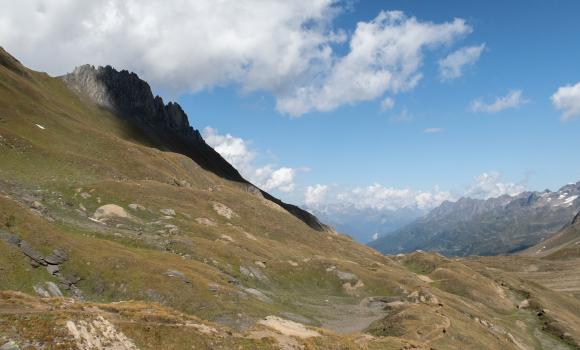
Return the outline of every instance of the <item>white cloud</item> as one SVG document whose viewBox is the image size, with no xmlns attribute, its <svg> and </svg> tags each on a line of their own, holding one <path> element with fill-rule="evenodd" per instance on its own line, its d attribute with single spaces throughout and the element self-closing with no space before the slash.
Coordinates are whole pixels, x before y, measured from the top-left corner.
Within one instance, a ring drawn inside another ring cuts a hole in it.
<svg viewBox="0 0 580 350">
<path fill-rule="evenodd" d="M 444 129 L 442 128 L 427 128 L 423 130 L 423 133 L 439 133 L 444 131 Z"/>
<path fill-rule="evenodd" d="M 580 117 L 580 82 L 573 85 L 568 85 L 560 87 L 551 97 L 552 102 L 556 109 L 564 111 L 562 118 L 564 121 L 570 119 L 574 117 Z"/>
<path fill-rule="evenodd" d="M 464 195 L 474 198 L 488 199 L 489 198 L 501 196 L 506 194 L 512 196 L 520 193 L 526 190 L 525 185 L 511 182 L 502 182 L 502 175 L 498 172 L 493 171 L 491 172 L 485 172 L 475 178 L 475 183 L 470 186 Z"/>
<path fill-rule="evenodd" d="M 458 78 L 462 76 L 464 67 L 466 66 L 475 64 L 478 60 L 485 47 L 485 43 L 480 45 L 462 48 L 450 54 L 443 59 L 439 60 L 439 69 L 442 80 L 450 80 Z"/>
<path fill-rule="evenodd" d="M 423 58 L 423 49 L 445 44 L 451 44 L 459 37 L 472 31 L 462 18 L 440 24 L 419 21 L 414 17 L 408 17 L 399 11 L 381 11 L 375 19 L 369 22 L 359 22 L 350 40 L 350 52 L 344 56 L 336 59 L 334 64 L 327 69 L 323 78 L 295 87 L 289 95 L 279 97 L 277 103 L 278 110 L 294 116 L 298 116 L 313 110 L 322 111 L 332 110 L 341 105 L 373 100 L 382 96 L 386 92 L 396 93 L 411 89 L 416 86 L 422 76 L 419 71 Z"/>
<path fill-rule="evenodd" d="M 314 186 L 307 186 L 305 193 L 305 203 L 307 206 L 315 208 L 324 201 L 326 195 L 329 189 L 327 185 L 322 185 L 318 184 Z"/>
<path fill-rule="evenodd" d="M 276 189 L 285 192 L 290 192 L 295 188 L 294 179 L 297 170 L 290 168 L 286 167 L 282 167 L 277 169 L 274 169 L 269 165 L 264 167 L 257 169 L 255 173 L 256 177 L 264 190 L 269 191 Z"/>
<path fill-rule="evenodd" d="M 381 110 L 384 111 L 392 109 L 394 107 L 395 103 L 394 99 L 390 97 L 385 97 L 381 102 Z"/>
<path fill-rule="evenodd" d="M 379 238 L 379 234 L 378 233 L 374 233 L 372 236 L 372 240 L 374 241 L 378 239 Z"/>
<path fill-rule="evenodd" d="M 207 126 L 203 131 L 203 136 L 206 142 L 225 158 L 231 164 L 247 179 L 262 189 L 267 191 L 278 190 L 284 192 L 292 192 L 295 186 L 294 181 L 297 172 L 304 169 L 297 169 L 286 167 L 276 167 L 272 164 L 267 164 L 263 166 L 258 166 L 256 160 L 256 152 L 250 149 L 247 141 L 229 134 L 221 135 L 217 130 Z"/>
<path fill-rule="evenodd" d="M 486 103 L 480 98 L 476 100 L 472 101 L 470 108 L 474 112 L 479 112 L 496 113 L 508 109 L 512 108 L 516 108 L 530 101 L 523 96 L 522 90 L 510 90 L 506 96 L 500 97 L 496 97 L 493 102 Z"/>
<path fill-rule="evenodd" d="M 330 45 L 344 40 L 343 33 L 331 31 L 331 22 L 340 11 L 337 0 L 300 0 L 296 1 L 276 0 L 267 1 L 257 0 L 199 0 L 193 1 L 171 0 L 162 1 L 146 0 L 106 0 L 84 1 L 62 0 L 22 0 L 3 3 L 0 15 L 0 42 L 25 62 L 35 68 L 42 69 L 54 74 L 61 74 L 71 70 L 76 65 L 87 63 L 98 64 L 109 64 L 136 71 L 152 82 L 179 91 L 188 90 L 193 91 L 228 84 L 239 84 L 247 91 L 262 89 L 281 93 L 297 80 L 301 80 L 328 65 L 332 58 Z"/>
<path fill-rule="evenodd" d="M 336 197 L 337 202 L 347 204 L 359 209 L 390 210 L 394 210 L 409 207 L 413 207 L 421 209 L 430 209 L 435 207 L 445 200 L 449 200 L 453 198 L 451 193 L 434 188 L 432 191 L 423 191 L 406 188 L 401 188 L 385 187 L 377 183 L 364 187 L 357 187 L 351 190 L 338 193 Z"/>
<path fill-rule="evenodd" d="M 370 22 L 359 22 L 350 38 L 343 29 L 333 29 L 335 17 L 348 6 L 338 0 L 227 0 L 165 1 L 143 0 L 104 0 L 84 1 L 62 0 L 21 0 L 4 2 L 0 14 L 0 43 L 30 67 L 54 74 L 62 74 L 72 70 L 74 66 L 86 63 L 101 65 L 110 64 L 116 67 L 135 71 L 158 88 L 171 93 L 194 92 L 218 86 L 232 85 L 240 87 L 244 92 L 265 91 L 272 93 L 277 101 L 277 110 L 297 116 L 313 110 L 328 111 L 342 105 L 381 98 L 385 92 L 397 93 L 413 88 L 421 78 L 420 68 L 425 49 L 454 42 L 461 36 L 470 32 L 471 28 L 461 19 L 440 23 L 424 22 L 397 11 L 382 12 Z M 335 47 L 348 42 L 347 54 L 340 55 Z"/>
</svg>

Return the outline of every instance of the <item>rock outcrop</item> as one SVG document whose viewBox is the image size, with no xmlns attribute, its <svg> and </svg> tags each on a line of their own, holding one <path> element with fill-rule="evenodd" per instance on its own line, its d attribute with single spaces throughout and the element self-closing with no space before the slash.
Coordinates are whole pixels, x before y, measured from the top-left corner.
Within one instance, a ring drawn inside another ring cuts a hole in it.
<svg viewBox="0 0 580 350">
<path fill-rule="evenodd" d="M 190 126 L 187 116 L 179 104 L 172 102 L 165 104 L 161 96 L 154 96 L 148 83 L 139 78 L 136 74 L 125 70 L 118 71 L 110 66 L 100 67 L 95 67 L 91 65 L 84 65 L 76 68 L 73 72 L 63 76 L 62 79 L 71 90 L 101 107 L 110 110 L 115 114 L 128 121 L 141 132 L 154 144 L 160 149 L 182 154 L 188 156 L 204 169 L 210 171 L 223 178 L 241 183 L 251 188 L 255 187 L 244 179 L 234 167 L 230 164 L 217 152 L 204 141 L 199 131 Z M 322 231 L 331 230 L 328 226 L 324 225 L 312 214 L 296 206 L 285 203 L 265 192 L 260 190 L 263 197 L 279 205 L 315 230 Z"/>
</svg>

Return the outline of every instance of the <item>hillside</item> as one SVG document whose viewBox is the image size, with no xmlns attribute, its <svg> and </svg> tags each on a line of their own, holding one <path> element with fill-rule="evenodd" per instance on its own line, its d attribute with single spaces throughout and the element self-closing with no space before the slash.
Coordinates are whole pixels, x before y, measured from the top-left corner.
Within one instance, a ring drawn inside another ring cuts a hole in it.
<svg viewBox="0 0 580 350">
<path fill-rule="evenodd" d="M 525 192 L 512 197 L 506 195 L 485 200 L 466 198 L 462 198 L 456 202 L 444 202 L 424 217 L 370 244 L 371 246 L 384 253 L 393 254 L 418 250 L 434 251 L 451 256 L 484 255 L 493 255 L 510 253 L 526 249 L 551 236 L 569 222 L 580 209 L 580 182 L 564 186 L 557 191 Z"/>
<path fill-rule="evenodd" d="M 580 300 L 573 295 L 556 291 L 510 271 L 488 270 L 483 262 L 448 259 L 435 254 L 416 253 L 399 257 L 387 257 L 325 227 L 312 216 L 291 205 L 284 204 L 242 179 L 237 171 L 210 148 L 189 124 L 196 116 L 187 117 L 176 103 L 163 104 L 135 74 L 85 66 L 60 79 L 27 69 L 5 51 L 0 52 L 0 346 L 4 349 L 24 348 L 67 349 L 423 349 L 578 349 L 580 334 Z"/>
<path fill-rule="evenodd" d="M 520 254 L 526 256 L 542 257 L 548 259 L 559 259 L 580 258 L 580 213 L 578 213 L 569 224 L 568 224 L 561 230 L 547 239 L 542 241 L 535 246 L 528 249 Z"/>
</svg>

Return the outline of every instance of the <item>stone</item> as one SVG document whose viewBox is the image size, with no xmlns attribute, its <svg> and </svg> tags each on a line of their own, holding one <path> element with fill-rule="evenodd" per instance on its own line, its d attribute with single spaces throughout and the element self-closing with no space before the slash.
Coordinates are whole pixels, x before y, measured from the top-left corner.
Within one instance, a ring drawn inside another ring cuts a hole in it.
<svg viewBox="0 0 580 350">
<path fill-rule="evenodd" d="M 254 277 L 250 270 L 245 267 L 241 266 L 240 266 L 239 270 L 242 275 L 248 277 Z"/>
<path fill-rule="evenodd" d="M 160 209 L 160 212 L 165 215 L 168 216 L 175 216 L 176 214 L 175 210 L 168 208 L 164 208 L 166 209 Z"/>
<path fill-rule="evenodd" d="M 115 204 L 107 204 L 98 208 L 94 213 L 93 218 L 98 220 L 101 219 L 107 219 L 116 217 L 119 218 L 128 218 L 129 216 L 125 209 Z"/>
<path fill-rule="evenodd" d="M 58 274 L 60 270 L 58 266 L 59 265 L 50 265 L 46 266 L 47 271 L 52 275 Z"/>
<path fill-rule="evenodd" d="M 9 232 L 4 231 L 0 230 L 0 240 L 12 245 L 19 245 L 21 241 L 21 239 L 16 235 Z"/>
<path fill-rule="evenodd" d="M 221 203 L 217 202 L 212 202 L 212 206 L 215 212 L 219 215 L 224 217 L 228 220 L 238 216 L 234 211 L 225 205 Z"/>
<path fill-rule="evenodd" d="M 51 296 L 54 297 L 62 297 L 63 295 L 62 293 L 56 284 L 52 282 L 46 282 L 47 289 Z"/>
<path fill-rule="evenodd" d="M 145 211 L 146 209 L 145 207 L 139 204 L 133 203 L 128 205 L 128 208 L 135 211 Z"/>
<path fill-rule="evenodd" d="M 39 264 L 43 266 L 46 266 L 47 264 L 41 254 L 37 251 L 25 241 L 21 241 L 19 246 L 22 253 L 29 257 L 30 259 Z"/>
<path fill-rule="evenodd" d="M 261 271 L 257 268 L 249 266 L 248 269 L 254 277 L 261 281 L 265 282 L 269 280 L 268 279 L 266 275 Z"/>
<path fill-rule="evenodd" d="M 523 300 L 518 306 L 518 308 L 523 309 L 529 308 L 530 304 L 528 299 L 525 300 Z"/>
<path fill-rule="evenodd" d="M 262 261 L 255 261 L 255 264 L 260 267 L 262 268 L 266 268 L 266 262 Z"/>
<path fill-rule="evenodd" d="M 19 350 L 20 348 L 16 342 L 12 341 L 9 341 L 0 346 L 0 350 Z"/>
<path fill-rule="evenodd" d="M 269 297 L 259 290 L 252 288 L 245 288 L 242 290 L 248 294 L 265 303 L 269 304 L 273 304 L 273 300 Z"/>
<path fill-rule="evenodd" d="M 33 288 L 36 293 L 41 297 L 43 297 L 47 298 L 51 296 L 49 292 L 46 289 L 39 285 L 34 285 Z"/>
<path fill-rule="evenodd" d="M 347 281 L 354 281 L 358 279 L 358 278 L 355 274 L 341 271 L 339 270 L 335 270 L 335 273 L 340 280 Z"/>
<path fill-rule="evenodd" d="M 33 201 L 30 206 L 32 206 L 30 207 L 37 210 L 41 210 L 45 207 L 38 201 Z"/>
<path fill-rule="evenodd" d="M 55 249 L 50 255 L 43 259 L 49 264 L 54 265 L 59 265 L 65 262 L 68 258 L 68 257 L 67 253 L 63 250 L 59 249 Z"/>
<path fill-rule="evenodd" d="M 80 192 L 80 196 L 84 199 L 87 199 L 91 197 L 91 194 L 90 194 L 86 192 L 82 192 L 81 194 Z"/>
<path fill-rule="evenodd" d="M 195 220 L 198 224 L 208 226 L 217 226 L 217 223 L 210 219 L 206 218 L 196 218 Z"/>
<path fill-rule="evenodd" d="M 189 188 L 191 187 L 191 185 L 188 181 L 184 180 L 179 180 L 175 178 L 173 178 L 173 184 L 178 187 L 182 187 Z"/>
</svg>

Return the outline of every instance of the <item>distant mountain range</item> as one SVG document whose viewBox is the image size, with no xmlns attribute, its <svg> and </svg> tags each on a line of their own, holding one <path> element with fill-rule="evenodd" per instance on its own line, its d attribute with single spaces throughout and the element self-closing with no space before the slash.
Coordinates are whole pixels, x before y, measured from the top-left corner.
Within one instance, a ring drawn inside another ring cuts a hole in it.
<svg viewBox="0 0 580 350">
<path fill-rule="evenodd" d="M 580 213 L 578 213 L 571 222 L 556 234 L 521 253 L 523 255 L 546 258 L 547 259 L 568 259 L 580 257 Z"/>
<path fill-rule="evenodd" d="M 418 250 L 435 251 L 448 256 L 491 255 L 511 253 L 529 248 L 550 237 L 571 221 L 580 210 L 580 182 L 564 186 L 557 191 L 525 192 L 515 196 L 506 195 L 485 200 L 468 198 L 462 198 L 455 202 L 446 201 L 423 217 L 369 244 L 372 247 L 386 254 L 395 254 Z"/>
<path fill-rule="evenodd" d="M 374 238 L 386 235 L 410 223 L 428 213 L 428 211 L 414 207 L 408 207 L 397 209 L 385 209 L 357 208 L 351 205 L 347 206 L 341 206 L 335 205 L 320 209 L 311 209 L 311 212 L 323 222 L 335 228 L 338 232 L 346 234 L 350 236 L 357 241 L 363 243 L 371 242 Z"/>
</svg>

